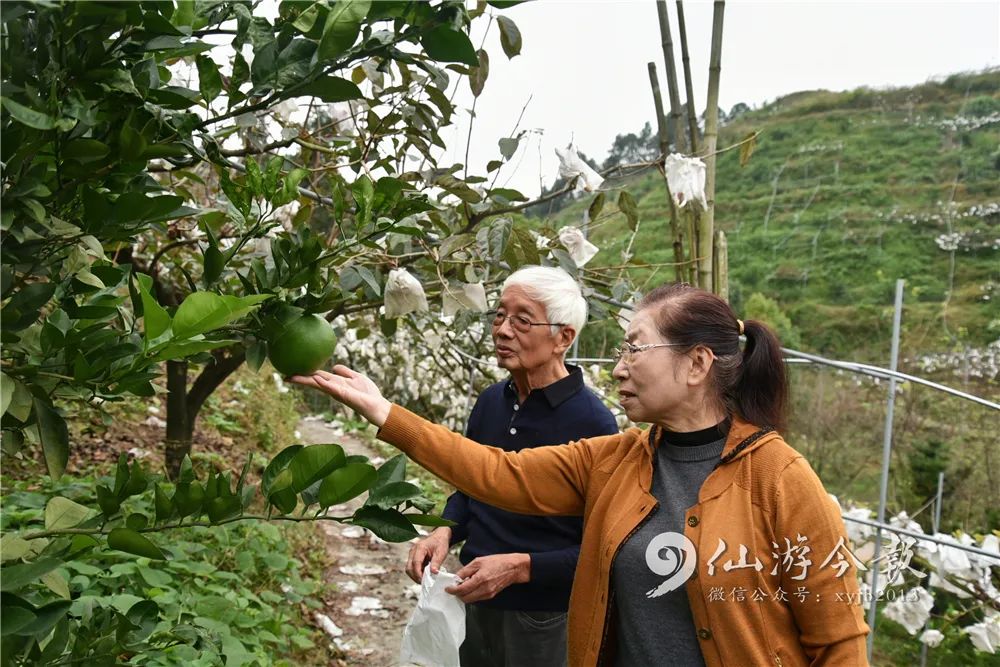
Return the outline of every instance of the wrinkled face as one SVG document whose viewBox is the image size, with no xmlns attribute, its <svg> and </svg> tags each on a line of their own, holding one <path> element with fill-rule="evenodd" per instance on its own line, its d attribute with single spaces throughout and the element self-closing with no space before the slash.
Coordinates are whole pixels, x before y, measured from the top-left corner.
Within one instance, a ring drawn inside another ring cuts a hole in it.
<svg viewBox="0 0 1000 667">
<path fill-rule="evenodd" d="M 505 319 L 500 326 L 493 326 L 492 333 L 498 365 L 512 372 L 534 370 L 551 363 L 560 362 L 567 347 L 565 327 L 552 336 L 550 326 L 532 326 L 528 332 L 516 331 L 509 319 Z M 528 297 L 522 287 L 514 285 L 504 290 L 496 309 L 499 313 L 511 316 L 521 316 L 532 322 L 539 323 L 549 321 L 542 304 Z"/>
<path fill-rule="evenodd" d="M 692 395 L 687 381 L 691 365 L 690 357 L 669 347 L 657 347 L 643 350 L 624 357 L 617 362 L 612 375 L 619 381 L 620 402 L 627 415 L 632 422 L 661 423 L 671 422 Z M 638 346 L 671 342 L 662 338 L 657 329 L 651 309 L 644 309 L 634 315 L 626 332 L 625 341 Z"/>
</svg>

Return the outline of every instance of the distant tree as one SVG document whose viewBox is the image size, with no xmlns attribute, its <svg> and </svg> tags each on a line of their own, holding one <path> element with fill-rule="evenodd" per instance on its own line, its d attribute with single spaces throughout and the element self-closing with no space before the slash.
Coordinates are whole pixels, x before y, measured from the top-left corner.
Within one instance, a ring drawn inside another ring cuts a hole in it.
<svg viewBox="0 0 1000 667">
<path fill-rule="evenodd" d="M 648 161 L 656 158 L 659 153 L 658 139 L 654 133 L 650 123 L 646 122 L 638 135 L 634 133 L 622 134 L 617 135 L 607 157 L 602 166 L 605 169 L 622 164 L 634 163 Z"/>
<path fill-rule="evenodd" d="M 747 104 L 741 102 L 734 105 L 729 112 L 727 122 L 731 122 L 735 120 L 739 117 L 751 110 Z"/>
<path fill-rule="evenodd" d="M 785 347 L 798 348 L 801 342 L 799 333 L 788 316 L 781 308 L 778 302 L 756 291 L 747 300 L 743 309 L 743 316 L 747 319 L 753 319 L 762 321 L 774 330 Z"/>
</svg>

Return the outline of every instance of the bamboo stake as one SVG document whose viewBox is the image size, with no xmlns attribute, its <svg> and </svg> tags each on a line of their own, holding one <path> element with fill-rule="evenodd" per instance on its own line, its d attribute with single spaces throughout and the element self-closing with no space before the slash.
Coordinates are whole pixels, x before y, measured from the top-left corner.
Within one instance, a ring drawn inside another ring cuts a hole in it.
<svg viewBox="0 0 1000 667">
<path fill-rule="evenodd" d="M 728 275 L 728 246 L 725 231 L 719 230 L 716 234 L 715 249 L 714 247 L 713 257 L 716 291 L 721 298 L 728 302 L 729 298 Z"/>
<path fill-rule="evenodd" d="M 660 170 L 667 196 L 667 202 L 670 213 L 670 221 L 671 241 L 674 253 L 675 269 L 675 278 L 679 283 L 683 278 L 683 267 L 684 255 L 682 237 L 678 220 L 677 208 L 673 200 L 665 174 L 661 165 Z M 666 155 L 669 150 L 669 140 L 665 117 L 663 111 L 662 97 L 658 82 L 655 63 L 649 62 L 648 69 L 657 119 L 661 154 Z"/>
<path fill-rule="evenodd" d="M 724 0 L 715 0 L 714 10 L 708 88 L 708 96 L 705 115 L 704 150 L 705 155 L 706 175 L 705 197 L 707 206 L 699 224 L 699 247 L 707 250 L 713 247 L 714 235 L 714 226 L 716 151 L 718 128 L 718 100 L 721 66 L 721 57 L 723 26 L 725 4 Z M 703 253 L 699 258 L 699 286 L 709 291 L 718 292 L 713 283 L 713 261 L 710 253 Z"/>
<path fill-rule="evenodd" d="M 648 62 L 648 73 L 654 101 L 659 140 L 661 155 L 666 156 L 669 151 L 669 144 L 668 133 L 660 89 L 656 70 L 656 66 L 654 62 Z"/>
<path fill-rule="evenodd" d="M 698 132 L 697 121 L 694 104 L 693 87 L 687 44 L 686 27 L 684 17 L 682 0 L 677 0 L 678 26 L 681 45 L 683 70 L 684 72 L 687 103 L 688 128 L 690 137 L 689 154 L 694 156 L 698 151 Z"/>
<path fill-rule="evenodd" d="M 670 128 L 673 132 L 674 143 L 676 152 L 682 152 L 683 125 L 681 117 L 676 68 L 674 59 L 672 37 L 669 22 L 666 0 L 656 0 L 657 9 L 661 39 L 661 45 L 663 51 L 670 106 Z"/>
</svg>

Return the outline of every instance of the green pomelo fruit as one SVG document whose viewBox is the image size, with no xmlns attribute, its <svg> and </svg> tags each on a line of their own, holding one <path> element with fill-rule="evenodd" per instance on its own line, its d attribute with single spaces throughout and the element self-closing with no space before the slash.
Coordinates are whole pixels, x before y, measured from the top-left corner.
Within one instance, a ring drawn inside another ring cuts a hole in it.
<svg viewBox="0 0 1000 667">
<path fill-rule="evenodd" d="M 336 337 L 329 323 L 318 315 L 311 314 L 293 321 L 276 334 L 268 346 L 268 356 L 271 363 L 278 372 L 285 376 L 296 375 L 308 375 L 320 369 L 333 353 L 336 345 Z"/>
</svg>

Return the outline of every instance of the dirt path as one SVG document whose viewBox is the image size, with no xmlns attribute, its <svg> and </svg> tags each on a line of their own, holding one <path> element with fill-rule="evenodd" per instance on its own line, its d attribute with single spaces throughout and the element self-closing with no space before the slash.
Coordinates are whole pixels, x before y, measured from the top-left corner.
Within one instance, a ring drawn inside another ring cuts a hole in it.
<svg viewBox="0 0 1000 667">
<path fill-rule="evenodd" d="M 326 617 L 332 625 L 317 615 L 315 619 L 327 632 L 343 654 L 344 664 L 377 667 L 395 666 L 403 630 L 414 608 L 419 587 L 406 576 L 404 569 L 410 543 L 394 544 L 384 542 L 362 528 L 331 522 L 319 522 L 327 537 L 326 547 L 333 565 L 328 580 L 330 587 L 322 597 L 327 601 Z M 340 435 L 322 421 L 307 418 L 298 424 L 303 442 L 314 443 L 336 442 L 342 445 L 348 454 L 360 454 L 379 461 L 379 454 L 359 439 L 348 435 Z M 351 512 L 363 503 L 364 495 L 343 505 L 331 508 L 332 513 L 340 515 Z M 454 572 L 457 561 L 451 555 L 445 566 Z"/>
</svg>

